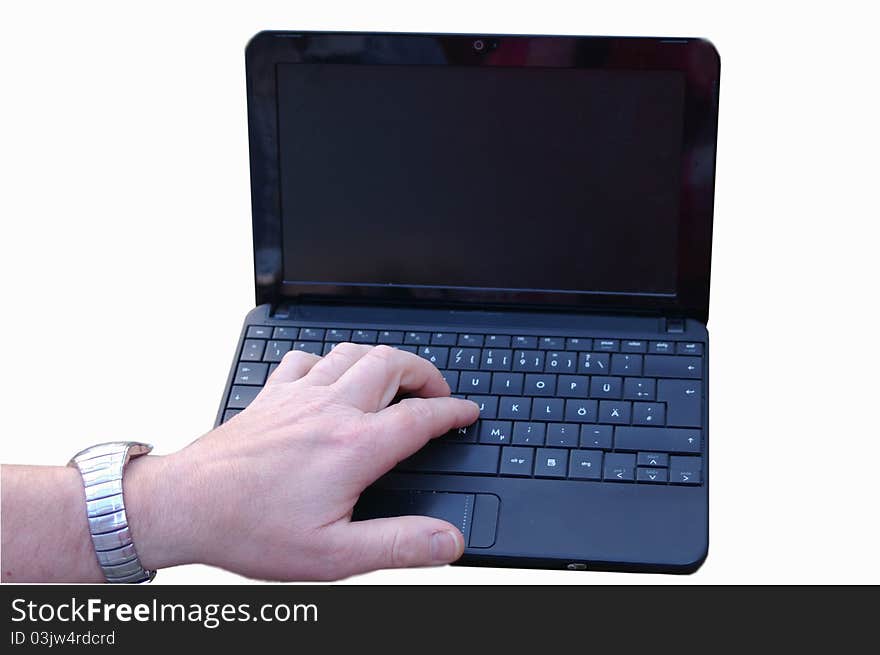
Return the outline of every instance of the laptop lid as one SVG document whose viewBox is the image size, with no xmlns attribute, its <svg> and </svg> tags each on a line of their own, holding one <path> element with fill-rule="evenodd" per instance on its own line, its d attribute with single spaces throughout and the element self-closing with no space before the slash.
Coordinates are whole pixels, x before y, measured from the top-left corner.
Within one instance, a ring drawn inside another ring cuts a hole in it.
<svg viewBox="0 0 880 655">
<path fill-rule="evenodd" d="M 718 101 L 719 59 L 713 46 L 705 40 L 653 38 L 264 32 L 253 37 L 246 54 L 257 304 L 311 299 L 374 303 L 403 302 L 411 305 L 537 308 L 651 314 L 707 320 Z"/>
</svg>

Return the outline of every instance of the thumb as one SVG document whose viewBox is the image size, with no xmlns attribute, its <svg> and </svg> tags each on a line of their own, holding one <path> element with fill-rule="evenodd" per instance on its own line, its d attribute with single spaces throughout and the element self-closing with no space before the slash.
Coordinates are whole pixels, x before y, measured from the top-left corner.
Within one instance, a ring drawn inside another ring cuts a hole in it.
<svg viewBox="0 0 880 655">
<path fill-rule="evenodd" d="M 442 565 L 457 560 L 464 552 L 464 539 L 462 533 L 448 522 L 425 516 L 403 516 L 397 517 L 355 521 L 339 526 L 342 551 L 348 554 L 342 573 L 342 577 L 384 568 L 398 568 Z"/>
</svg>

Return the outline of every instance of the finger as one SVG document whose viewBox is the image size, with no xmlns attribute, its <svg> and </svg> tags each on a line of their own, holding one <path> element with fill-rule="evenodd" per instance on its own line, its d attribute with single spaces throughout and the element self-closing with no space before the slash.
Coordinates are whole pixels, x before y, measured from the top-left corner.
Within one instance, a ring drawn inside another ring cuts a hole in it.
<svg viewBox="0 0 880 655">
<path fill-rule="evenodd" d="M 312 368 L 305 377 L 306 384 L 325 385 L 333 384 L 346 371 L 369 352 L 372 346 L 349 343 L 341 343 L 336 346 L 316 364 Z"/>
<path fill-rule="evenodd" d="M 370 471 L 378 477 L 388 471 L 399 462 L 422 448 L 427 442 L 456 428 L 473 424 L 479 418 L 479 407 L 472 401 L 449 397 L 434 398 L 407 398 L 377 413 L 363 416 L 369 427 L 360 437 L 374 456 L 373 463 L 382 470 Z"/>
<path fill-rule="evenodd" d="M 333 385 L 339 391 L 346 401 L 366 412 L 375 412 L 387 406 L 395 396 L 402 392 L 424 397 L 447 396 L 451 393 L 449 387 L 435 366 L 417 355 L 382 345 L 373 348 L 341 376 Z"/>
<path fill-rule="evenodd" d="M 286 382 L 292 382 L 300 379 L 306 375 L 321 359 L 319 356 L 302 351 L 294 350 L 286 353 L 277 367 L 269 378 L 267 384 Z"/>
<path fill-rule="evenodd" d="M 336 526 L 339 552 L 346 554 L 337 573 L 339 578 L 384 568 L 397 568 L 444 565 L 457 560 L 464 552 L 464 539 L 462 533 L 450 523 L 435 518 L 420 516 L 404 516 L 351 522 Z"/>
</svg>

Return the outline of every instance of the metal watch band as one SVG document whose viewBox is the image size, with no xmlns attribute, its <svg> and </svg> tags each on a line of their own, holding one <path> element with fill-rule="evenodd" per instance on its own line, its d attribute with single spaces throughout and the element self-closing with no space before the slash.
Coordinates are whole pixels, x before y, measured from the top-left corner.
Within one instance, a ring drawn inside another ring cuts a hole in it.
<svg viewBox="0 0 880 655">
<path fill-rule="evenodd" d="M 157 572 L 146 570 L 141 564 L 134 546 L 125 511 L 122 480 L 124 467 L 131 458 L 150 453 L 152 445 L 136 442 L 112 442 L 93 446 L 78 453 L 67 464 L 79 469 L 84 483 L 88 524 L 97 559 L 108 583 L 135 583 L 151 581 Z"/>
</svg>

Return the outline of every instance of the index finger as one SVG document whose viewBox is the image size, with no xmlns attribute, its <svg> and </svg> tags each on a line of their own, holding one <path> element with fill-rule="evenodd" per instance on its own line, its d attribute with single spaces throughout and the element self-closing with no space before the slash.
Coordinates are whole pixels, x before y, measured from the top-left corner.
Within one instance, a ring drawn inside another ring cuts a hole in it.
<svg viewBox="0 0 880 655">
<path fill-rule="evenodd" d="M 406 393 L 422 397 L 438 397 L 450 395 L 450 389 L 437 368 L 426 360 L 414 354 L 384 345 L 380 345 L 372 349 L 343 374 L 330 386 L 339 391 L 346 401 L 365 412 L 373 412 L 383 409 L 400 393 Z"/>
</svg>

